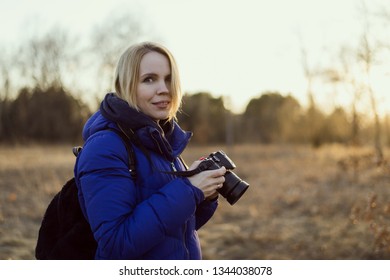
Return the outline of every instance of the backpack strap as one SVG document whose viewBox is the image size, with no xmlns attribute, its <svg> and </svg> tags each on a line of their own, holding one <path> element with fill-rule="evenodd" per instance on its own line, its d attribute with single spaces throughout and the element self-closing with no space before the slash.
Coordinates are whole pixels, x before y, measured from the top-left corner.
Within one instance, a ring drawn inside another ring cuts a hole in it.
<svg viewBox="0 0 390 280">
<path fill-rule="evenodd" d="M 150 151 L 147 150 L 141 142 L 137 136 L 136 138 L 134 131 L 131 129 L 127 129 L 123 127 L 122 126 L 120 123 L 116 123 L 118 127 L 121 131 L 130 141 L 130 142 L 134 143 L 137 147 L 141 149 L 141 150 L 148 159 L 151 165 L 153 166 L 153 162 L 151 160 L 150 155 Z"/>
<path fill-rule="evenodd" d="M 122 129 L 120 131 L 116 129 L 110 128 L 106 130 L 109 130 L 115 132 L 121 139 L 124 144 L 128 154 L 128 163 L 129 171 L 133 180 L 137 179 L 136 178 L 136 169 L 135 154 L 132 146 L 130 142 L 131 139 L 124 133 Z M 77 157 L 83 148 L 80 146 L 76 146 L 72 148 L 72 150 L 73 154 Z"/>
<path fill-rule="evenodd" d="M 72 148 L 72 150 L 73 154 L 77 157 L 81 151 L 82 149 L 82 147 L 80 146 L 76 146 Z"/>
<path fill-rule="evenodd" d="M 121 130 L 111 129 L 111 128 L 107 130 L 109 130 L 115 132 L 122 140 L 126 148 L 128 155 L 128 165 L 131 176 L 135 181 L 136 178 L 136 170 L 135 153 L 132 146 L 130 142 L 131 139 Z"/>
</svg>

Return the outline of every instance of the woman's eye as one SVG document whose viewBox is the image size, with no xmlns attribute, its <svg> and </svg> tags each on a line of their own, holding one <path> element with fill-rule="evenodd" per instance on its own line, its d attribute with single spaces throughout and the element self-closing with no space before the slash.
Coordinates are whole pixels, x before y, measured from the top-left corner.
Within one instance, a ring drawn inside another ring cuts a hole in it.
<svg viewBox="0 0 390 280">
<path fill-rule="evenodd" d="M 151 77 L 147 77 L 142 81 L 145 83 L 149 83 L 153 82 L 153 78 Z"/>
</svg>

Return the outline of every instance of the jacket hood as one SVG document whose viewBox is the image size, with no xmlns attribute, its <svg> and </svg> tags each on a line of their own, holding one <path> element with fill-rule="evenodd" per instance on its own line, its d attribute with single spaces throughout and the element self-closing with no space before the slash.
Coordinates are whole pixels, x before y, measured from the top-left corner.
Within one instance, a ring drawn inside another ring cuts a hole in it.
<svg viewBox="0 0 390 280">
<path fill-rule="evenodd" d="M 93 134 L 98 131 L 105 130 L 111 128 L 118 129 L 117 123 L 128 133 L 133 134 L 138 141 L 146 148 L 155 151 L 164 155 L 167 159 L 172 160 L 182 153 L 193 133 L 182 130 L 178 124 L 174 121 L 160 121 L 161 125 L 154 121 L 148 116 L 141 112 L 129 106 L 127 102 L 117 96 L 113 93 L 108 93 L 105 97 L 100 106 L 100 110 L 93 115 L 87 122 L 83 130 L 83 137 L 85 141 Z"/>
</svg>

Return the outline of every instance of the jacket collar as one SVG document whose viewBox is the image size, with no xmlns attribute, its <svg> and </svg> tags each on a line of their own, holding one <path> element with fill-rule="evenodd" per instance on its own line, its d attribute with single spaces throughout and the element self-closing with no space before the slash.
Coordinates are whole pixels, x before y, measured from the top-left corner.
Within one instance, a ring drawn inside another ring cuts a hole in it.
<svg viewBox="0 0 390 280">
<path fill-rule="evenodd" d="M 160 125 L 143 113 L 134 109 L 124 100 L 120 98 L 113 93 L 108 93 L 105 97 L 100 106 L 100 111 L 103 117 L 113 122 L 120 124 L 126 133 L 133 133 L 139 142 L 146 148 L 161 154 L 171 161 L 175 158 L 180 155 L 192 137 L 192 133 L 182 130 L 175 121 L 161 121 Z"/>
</svg>

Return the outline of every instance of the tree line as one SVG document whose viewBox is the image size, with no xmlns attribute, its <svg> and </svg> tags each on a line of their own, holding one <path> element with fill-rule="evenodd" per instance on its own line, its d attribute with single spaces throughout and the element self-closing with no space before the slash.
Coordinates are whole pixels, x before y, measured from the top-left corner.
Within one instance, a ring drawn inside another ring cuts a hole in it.
<svg viewBox="0 0 390 280">
<path fill-rule="evenodd" d="M 83 125 L 90 114 L 90 110 L 88 106 L 60 87 L 51 86 L 44 90 L 37 88 L 31 89 L 25 88 L 21 89 L 16 99 L 12 100 L 6 99 L 0 100 L 0 142 L 12 144 L 19 143 L 54 143 L 79 142 L 81 138 L 81 133 Z"/>
<path fill-rule="evenodd" d="M 233 144 L 252 143 L 267 144 L 278 143 L 309 144 L 315 147 L 330 143 L 337 143 L 351 145 L 360 145 L 373 144 L 374 138 L 375 122 L 367 119 L 363 114 L 359 114 L 353 119 L 350 114 L 343 107 L 336 107 L 329 113 L 322 111 L 319 106 L 313 103 L 307 108 L 303 107 L 292 95 L 284 95 L 278 92 L 264 92 L 258 97 L 251 99 L 242 114 L 235 114 L 224 107 L 223 97 L 214 97 L 209 93 L 202 92 L 194 94 L 185 94 L 182 111 L 178 118 L 182 127 L 194 132 L 193 141 L 198 144 L 223 143 L 228 145 Z M 390 123 L 387 116 L 380 123 L 383 132 L 381 141 L 390 147 Z"/>
<path fill-rule="evenodd" d="M 200 92 L 193 94 L 185 94 L 181 110 L 178 116 L 178 121 L 183 129 L 195 132 L 191 143 L 198 144 L 229 144 L 256 143 L 262 144 L 283 143 L 309 144 L 316 146 L 328 143 L 357 144 L 365 144 L 373 141 L 374 122 L 363 123 L 364 116 L 360 116 L 358 128 L 349 114 L 342 107 L 337 107 L 332 112 L 325 114 L 314 103 L 308 108 L 304 108 L 292 95 L 283 95 L 277 92 L 265 92 L 258 97 L 251 99 L 245 110 L 242 114 L 235 114 L 226 108 L 223 97 L 213 97 L 211 93 Z M 94 111 L 88 105 L 60 86 L 53 85 L 44 90 L 37 87 L 32 89 L 26 88 L 21 89 L 15 99 L 0 99 L 0 143 L 80 143 L 83 125 L 87 119 Z M 390 125 L 387 117 L 381 123 L 384 132 L 382 136 L 384 142 L 390 145 Z"/>
</svg>

